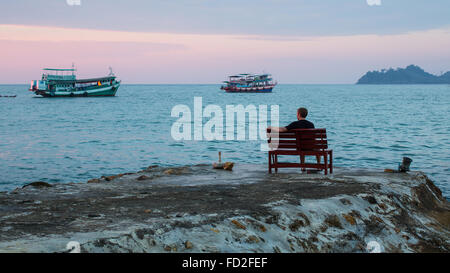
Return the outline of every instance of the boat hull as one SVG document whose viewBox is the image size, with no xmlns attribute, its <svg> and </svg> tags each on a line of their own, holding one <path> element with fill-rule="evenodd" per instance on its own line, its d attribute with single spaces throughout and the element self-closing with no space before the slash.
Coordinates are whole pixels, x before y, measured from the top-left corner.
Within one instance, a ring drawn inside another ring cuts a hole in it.
<svg viewBox="0 0 450 273">
<path fill-rule="evenodd" d="M 49 91 L 43 91 L 39 90 L 35 91 L 35 94 L 38 95 L 45 97 L 80 97 L 96 97 L 115 96 L 117 91 L 120 86 L 120 84 L 116 84 L 112 86 L 100 87 L 95 89 L 85 90 L 62 91 L 51 92 Z"/>
<path fill-rule="evenodd" d="M 257 88 L 239 88 L 222 87 L 221 89 L 225 90 L 228 93 L 271 93 L 274 87 L 272 85 L 271 87 Z"/>
</svg>

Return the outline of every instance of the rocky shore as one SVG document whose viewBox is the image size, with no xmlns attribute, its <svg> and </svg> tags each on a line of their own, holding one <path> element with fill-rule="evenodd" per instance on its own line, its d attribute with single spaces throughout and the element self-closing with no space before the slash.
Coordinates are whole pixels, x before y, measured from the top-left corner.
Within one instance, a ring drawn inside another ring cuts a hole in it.
<svg viewBox="0 0 450 273">
<path fill-rule="evenodd" d="M 152 166 L 143 171 L 93 179 L 86 183 L 50 184 L 39 182 L 0 195 L 0 252 L 64 252 L 69 241 L 78 241 L 81 245 L 81 252 L 310 252 L 366 252 L 372 250 L 386 252 L 450 252 L 450 205 L 430 179 L 422 172 L 411 172 L 407 174 L 389 173 L 373 170 L 336 169 L 334 175 L 304 174 L 296 170 L 284 170 L 278 174 L 267 174 L 266 166 L 238 164 L 233 171 L 215 170 L 205 165 L 174 168 L 164 168 Z"/>
</svg>

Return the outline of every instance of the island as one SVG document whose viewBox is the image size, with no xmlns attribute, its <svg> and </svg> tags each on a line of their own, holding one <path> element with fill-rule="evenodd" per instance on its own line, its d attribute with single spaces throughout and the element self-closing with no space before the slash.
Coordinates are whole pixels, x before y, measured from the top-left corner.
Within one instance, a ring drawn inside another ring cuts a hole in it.
<svg viewBox="0 0 450 273">
<path fill-rule="evenodd" d="M 421 67 L 414 65 L 410 65 L 405 68 L 389 69 L 383 69 L 380 71 L 369 71 L 357 81 L 357 84 L 450 84 L 450 71 L 447 72 L 439 76 L 431 74 L 425 71 Z"/>
</svg>

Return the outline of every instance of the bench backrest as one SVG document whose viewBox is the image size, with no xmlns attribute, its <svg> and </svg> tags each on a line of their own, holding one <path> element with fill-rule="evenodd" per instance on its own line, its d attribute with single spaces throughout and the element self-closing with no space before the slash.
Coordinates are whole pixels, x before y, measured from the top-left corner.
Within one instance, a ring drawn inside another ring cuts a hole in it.
<svg viewBox="0 0 450 273">
<path fill-rule="evenodd" d="M 281 133 L 269 133 L 269 137 L 268 142 L 270 148 L 276 148 L 276 150 L 295 151 L 322 151 L 328 149 L 327 137 L 326 133 L 326 129 L 295 129 L 287 132 Z"/>
</svg>

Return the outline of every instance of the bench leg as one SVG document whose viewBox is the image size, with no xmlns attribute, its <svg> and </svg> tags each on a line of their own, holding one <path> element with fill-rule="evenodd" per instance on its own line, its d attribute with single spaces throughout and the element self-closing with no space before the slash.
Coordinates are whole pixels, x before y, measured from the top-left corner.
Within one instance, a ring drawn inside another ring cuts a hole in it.
<svg viewBox="0 0 450 273">
<path fill-rule="evenodd" d="M 330 174 L 334 173 L 333 172 L 333 158 L 332 151 L 330 151 Z"/>
<path fill-rule="evenodd" d="M 272 170 L 271 157 L 272 157 L 270 153 L 268 153 L 268 162 L 269 174 L 273 173 L 272 172 Z"/>
<path fill-rule="evenodd" d="M 328 173 L 328 158 L 326 157 L 328 157 L 326 153 L 324 156 L 325 171 L 325 175 L 329 174 Z"/>
<path fill-rule="evenodd" d="M 302 155 L 300 157 L 300 162 L 301 164 L 305 164 L 305 157 L 306 156 Z M 304 168 L 302 168 L 301 171 L 304 172 L 307 170 Z"/>
<path fill-rule="evenodd" d="M 275 163 L 278 164 L 278 155 L 275 155 Z M 275 173 L 278 173 L 278 168 L 276 164 L 275 167 Z"/>
</svg>

